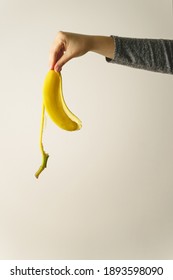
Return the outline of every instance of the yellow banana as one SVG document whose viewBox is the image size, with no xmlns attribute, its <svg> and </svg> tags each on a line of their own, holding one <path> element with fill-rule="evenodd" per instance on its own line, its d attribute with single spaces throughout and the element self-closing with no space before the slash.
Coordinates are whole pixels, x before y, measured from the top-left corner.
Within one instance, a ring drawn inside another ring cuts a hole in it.
<svg viewBox="0 0 173 280">
<path fill-rule="evenodd" d="M 52 121 L 61 128 L 68 131 L 73 131 L 78 130 L 82 127 L 82 123 L 81 120 L 70 111 L 66 104 L 63 96 L 62 85 L 62 77 L 60 72 L 55 72 L 54 70 L 50 70 L 47 74 L 45 79 L 44 81 L 43 90 L 43 94 L 42 111 L 40 131 L 40 147 L 42 155 L 42 164 L 38 170 L 35 174 L 35 177 L 38 178 L 41 172 L 46 168 L 49 155 L 44 151 L 43 143 L 42 143 L 44 123 L 44 119 L 45 109 Z"/>
<path fill-rule="evenodd" d="M 43 100 L 45 107 L 46 110 L 48 114 L 54 123 L 58 125 L 59 127 L 68 131 L 72 131 L 80 129 L 82 125 L 81 121 L 70 111 L 66 104 L 63 96 L 62 85 L 62 77 L 60 72 L 56 72 L 52 70 L 50 70 L 47 75 L 44 82 L 43 93 Z"/>
</svg>

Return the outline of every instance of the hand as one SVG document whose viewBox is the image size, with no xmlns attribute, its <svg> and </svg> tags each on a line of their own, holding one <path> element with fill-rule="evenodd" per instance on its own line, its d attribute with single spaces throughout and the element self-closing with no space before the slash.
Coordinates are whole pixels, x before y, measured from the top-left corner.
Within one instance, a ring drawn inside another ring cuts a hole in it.
<svg viewBox="0 0 173 280">
<path fill-rule="evenodd" d="M 58 33 L 52 46 L 50 51 L 49 60 L 49 65 L 51 70 L 60 71 L 61 71 L 63 65 L 71 59 L 75 57 L 78 57 L 83 55 L 89 51 L 90 49 L 90 41 L 91 36 L 87 35 L 78 34 L 65 32 L 58 32 Z"/>
<path fill-rule="evenodd" d="M 81 56 L 85 54 L 89 51 L 92 51 L 109 58 L 114 60 L 115 51 L 115 47 L 116 49 L 115 43 L 112 37 L 104 36 L 99 36 L 87 35 L 65 32 L 58 32 L 58 33 L 52 46 L 50 51 L 49 60 L 49 65 L 51 70 L 60 71 L 65 63 L 72 59 L 72 58 Z"/>
</svg>

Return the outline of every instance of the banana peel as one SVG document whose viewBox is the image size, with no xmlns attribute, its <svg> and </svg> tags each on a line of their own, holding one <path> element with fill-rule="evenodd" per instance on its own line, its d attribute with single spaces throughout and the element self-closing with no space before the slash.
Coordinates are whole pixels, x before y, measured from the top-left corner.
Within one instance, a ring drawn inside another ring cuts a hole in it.
<svg viewBox="0 0 173 280">
<path fill-rule="evenodd" d="M 80 119 L 70 111 L 64 99 L 62 87 L 62 76 L 60 72 L 56 72 L 53 70 L 49 70 L 49 71 L 46 76 L 44 81 L 42 99 L 42 109 L 40 129 L 40 140 L 39 138 L 40 144 L 40 148 L 42 155 L 42 163 L 38 170 L 35 174 L 35 177 L 38 178 L 41 173 L 47 166 L 47 162 L 49 157 L 48 153 L 45 152 L 42 139 L 43 139 L 44 120 L 45 112 L 46 111 L 48 115 L 55 124 L 62 129 L 66 130 L 67 131 L 73 131 L 80 130 L 82 126 L 82 123 Z"/>
</svg>

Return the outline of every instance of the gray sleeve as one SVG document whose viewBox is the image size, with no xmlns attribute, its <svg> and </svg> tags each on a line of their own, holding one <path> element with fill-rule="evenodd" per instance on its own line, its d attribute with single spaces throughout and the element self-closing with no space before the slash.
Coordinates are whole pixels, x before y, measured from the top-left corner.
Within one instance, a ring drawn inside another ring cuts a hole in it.
<svg viewBox="0 0 173 280">
<path fill-rule="evenodd" d="M 157 72 L 165 73 L 169 74 L 173 74 L 173 40 L 153 39 L 147 39 L 127 38 L 123 37 L 111 36 L 114 40 L 115 44 L 115 54 L 113 59 L 106 58 L 106 61 L 109 62 L 124 65 L 131 67 Z"/>
</svg>

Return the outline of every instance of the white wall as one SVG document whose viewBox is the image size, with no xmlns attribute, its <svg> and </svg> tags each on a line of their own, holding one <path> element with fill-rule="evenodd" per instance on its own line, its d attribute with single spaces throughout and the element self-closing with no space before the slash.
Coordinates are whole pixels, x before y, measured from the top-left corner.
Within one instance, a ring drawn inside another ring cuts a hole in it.
<svg viewBox="0 0 173 280">
<path fill-rule="evenodd" d="M 1 37 L 0 50 L 0 92 L 1 96 L 0 123 L 1 132 L 0 143 L 0 224 L 0 259 L 7 259 L 169 259 L 173 258 L 173 85 L 172 76 L 135 69 L 106 63 L 104 57 L 90 53 L 83 57 L 72 60 L 62 70 L 65 99 L 70 109 L 82 119 L 83 127 L 81 131 L 71 133 L 60 130 L 47 118 L 44 142 L 45 148 L 50 155 L 48 167 L 37 181 L 33 175 L 42 161 L 38 145 L 41 108 L 41 93 L 43 81 L 48 69 L 48 57 L 50 46 L 59 30 L 90 34 L 111 35 L 146 38 L 164 38 L 173 39 L 173 20 L 170 0 L 90 0 L 86 1 L 30 0 L 0 0 L 0 31 Z"/>
</svg>

